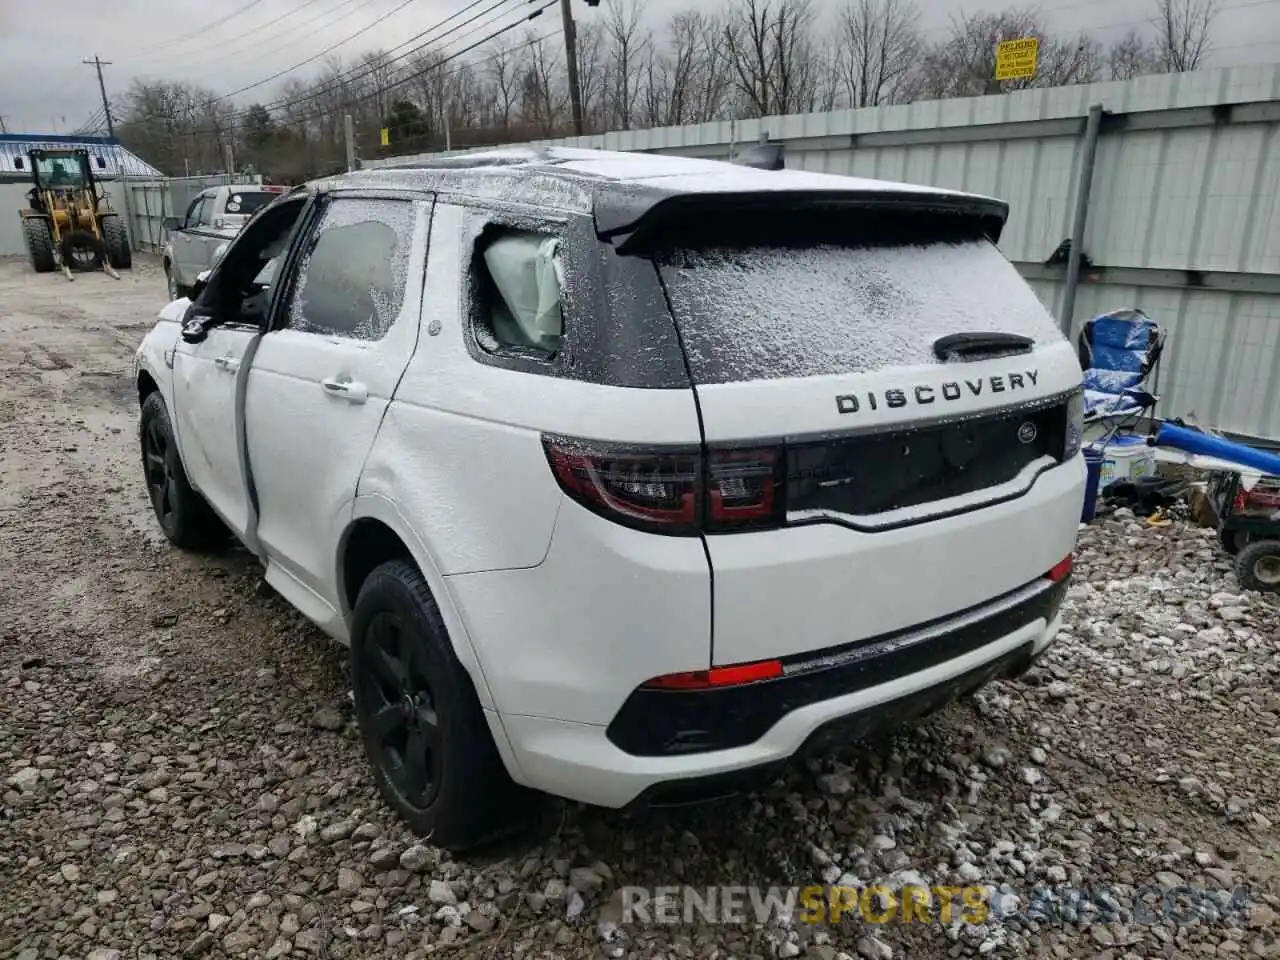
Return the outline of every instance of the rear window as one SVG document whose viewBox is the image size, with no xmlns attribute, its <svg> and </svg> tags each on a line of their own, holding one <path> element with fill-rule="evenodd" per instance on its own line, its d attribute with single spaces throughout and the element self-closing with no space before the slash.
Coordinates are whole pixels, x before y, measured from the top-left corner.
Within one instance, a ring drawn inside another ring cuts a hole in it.
<svg viewBox="0 0 1280 960">
<path fill-rule="evenodd" d="M 282 194 L 278 193 L 255 191 L 239 191 L 230 194 L 227 200 L 225 211 L 228 215 L 247 216 L 252 214 Z"/>
<path fill-rule="evenodd" d="M 984 239 L 926 244 L 709 247 L 668 251 L 657 258 L 695 382 L 711 383 L 866 372 L 889 367 L 939 363 L 931 346 L 941 335 L 971 332 L 1006 332 L 1030 337 L 1041 343 L 1062 340 L 1061 332 L 1031 289 L 992 243 Z"/>
</svg>

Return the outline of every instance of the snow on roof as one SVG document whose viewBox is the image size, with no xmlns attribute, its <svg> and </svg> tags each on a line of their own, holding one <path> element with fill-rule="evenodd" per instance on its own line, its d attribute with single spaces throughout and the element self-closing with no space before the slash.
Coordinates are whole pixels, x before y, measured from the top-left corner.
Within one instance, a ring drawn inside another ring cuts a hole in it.
<svg viewBox="0 0 1280 960">
<path fill-rule="evenodd" d="M 0 134 L 0 178 L 12 180 L 28 180 L 30 173 L 26 154 L 32 149 L 61 150 L 80 148 L 87 149 L 95 177 L 119 177 L 122 168 L 125 175 L 141 177 L 164 177 L 163 173 L 120 145 L 118 141 L 107 137 L 77 137 L 47 134 Z"/>
</svg>

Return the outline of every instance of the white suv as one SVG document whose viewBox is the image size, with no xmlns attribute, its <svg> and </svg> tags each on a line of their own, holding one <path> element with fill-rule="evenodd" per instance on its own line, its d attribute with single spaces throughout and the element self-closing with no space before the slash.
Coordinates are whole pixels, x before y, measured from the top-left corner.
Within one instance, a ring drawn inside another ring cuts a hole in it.
<svg viewBox="0 0 1280 960">
<path fill-rule="evenodd" d="M 507 822 L 521 786 L 610 807 L 724 795 L 756 781 L 801 750 L 864 736 L 1026 666 L 1054 639 L 1083 499 L 1078 359 L 1038 300 L 995 246 L 1008 208 L 998 200 L 914 186 L 677 158 L 571 150 L 508 151 L 345 175 L 297 189 L 255 215 L 190 300 L 171 302 L 137 354 L 143 462 L 156 513 L 168 538 L 183 548 L 214 545 L 231 533 L 263 561 L 268 582 L 350 651 L 357 716 L 381 794 L 412 826 L 445 846 L 466 847 Z"/>
</svg>

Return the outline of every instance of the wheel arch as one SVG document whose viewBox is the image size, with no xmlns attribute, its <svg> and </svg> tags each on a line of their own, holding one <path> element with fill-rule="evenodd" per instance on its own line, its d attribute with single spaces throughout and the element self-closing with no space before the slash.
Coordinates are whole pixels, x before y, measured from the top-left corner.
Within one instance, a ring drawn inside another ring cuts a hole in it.
<svg viewBox="0 0 1280 960">
<path fill-rule="evenodd" d="M 138 372 L 136 385 L 138 393 L 138 400 L 140 406 L 144 403 L 149 395 L 160 390 L 159 385 L 149 371 L 144 368 Z"/>
<path fill-rule="evenodd" d="M 335 581 L 338 585 L 341 614 L 349 624 L 359 586 L 375 567 L 388 560 L 403 558 L 412 561 L 423 576 L 438 606 L 456 656 L 472 679 L 482 706 L 487 710 L 496 709 L 481 663 L 459 611 L 453 602 L 444 578 L 426 546 L 412 530 L 393 502 L 380 495 L 366 494 L 354 500 L 351 520 L 340 538 L 336 558 Z"/>
</svg>

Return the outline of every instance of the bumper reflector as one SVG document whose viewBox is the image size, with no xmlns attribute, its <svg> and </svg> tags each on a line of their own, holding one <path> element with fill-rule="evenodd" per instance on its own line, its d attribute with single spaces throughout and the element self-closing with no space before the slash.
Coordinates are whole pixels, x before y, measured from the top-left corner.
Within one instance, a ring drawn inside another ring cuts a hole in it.
<svg viewBox="0 0 1280 960">
<path fill-rule="evenodd" d="M 660 676 L 644 683 L 643 688 L 662 690 L 693 690 L 737 686 L 781 677 L 783 673 L 782 663 L 777 660 L 763 661 Z"/>
<path fill-rule="evenodd" d="M 1073 559 L 1072 555 L 1068 555 L 1051 569 L 1046 575 L 1049 580 L 1056 583 L 1065 580 L 1071 573 L 1073 569 Z"/>
</svg>

